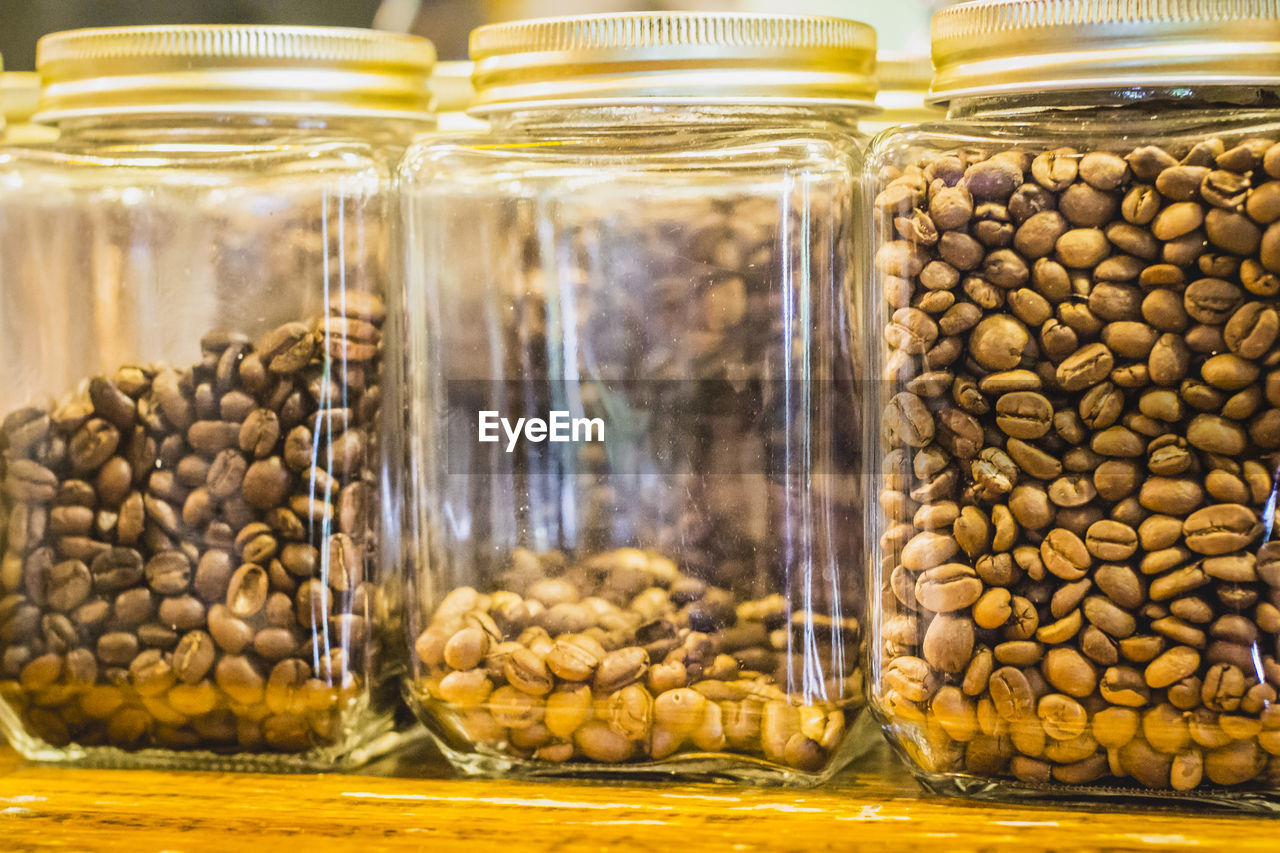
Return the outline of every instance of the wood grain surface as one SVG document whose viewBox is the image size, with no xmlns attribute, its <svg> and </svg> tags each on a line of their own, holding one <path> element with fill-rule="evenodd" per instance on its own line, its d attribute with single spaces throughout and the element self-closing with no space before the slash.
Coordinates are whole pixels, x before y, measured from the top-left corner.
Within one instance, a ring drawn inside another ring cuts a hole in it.
<svg viewBox="0 0 1280 853">
<path fill-rule="evenodd" d="M 1280 822 L 1266 818 L 1108 807 L 1090 810 L 1033 805 L 1002 806 L 925 795 L 886 752 L 875 753 L 830 787 L 808 791 L 723 785 L 677 785 L 453 780 L 425 745 L 370 768 L 365 775 L 286 775 L 88 770 L 28 765 L 0 746 L 0 850 L 187 851 L 251 851 L 255 853 L 313 853 L 330 850 L 389 851 L 639 851 L 667 853 L 701 850 L 823 851 L 828 850 L 947 851 L 1137 850 L 1280 851 Z"/>
</svg>

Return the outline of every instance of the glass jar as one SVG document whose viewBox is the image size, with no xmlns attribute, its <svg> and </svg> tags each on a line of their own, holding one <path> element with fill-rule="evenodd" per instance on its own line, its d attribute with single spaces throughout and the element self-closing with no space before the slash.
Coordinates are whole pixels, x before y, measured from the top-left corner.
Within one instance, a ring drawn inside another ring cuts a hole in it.
<svg viewBox="0 0 1280 853">
<path fill-rule="evenodd" d="M 54 128 L 31 123 L 38 102 L 41 85 L 40 74 L 33 72 L 2 72 L 0 76 L 0 106 L 3 110 L 4 122 L 3 142 L 10 144 L 26 144 L 50 141 L 58 136 Z"/>
<path fill-rule="evenodd" d="M 383 632 L 402 633 L 393 589 L 383 586 L 377 534 L 383 484 L 381 390 L 392 166 L 412 130 L 431 126 L 426 82 L 435 53 L 426 40 L 354 30 L 257 27 L 141 27 L 59 33 L 39 42 L 39 65 L 47 83 L 36 118 L 60 129 L 57 143 L 0 149 L 0 352 L 7 370 L 0 396 L 5 547 L 0 565 L 0 729 L 29 758 L 115 764 L 322 769 L 358 763 L 390 729 L 402 643 L 383 649 Z"/>
<path fill-rule="evenodd" d="M 408 247 L 407 293 L 391 309 L 405 312 L 413 381 L 407 385 L 408 448 L 418 456 L 407 495 L 413 662 L 406 695 L 455 766 L 468 773 L 670 773 L 809 782 L 830 775 L 867 742 L 862 715 L 859 477 L 850 299 L 854 193 L 862 160 L 855 120 L 872 96 L 873 34 L 865 25 L 831 19 L 732 15 L 638 14 L 555 19 L 482 28 L 473 35 L 479 110 L 493 127 L 486 134 L 419 142 L 401 167 Z"/>
<path fill-rule="evenodd" d="M 430 83 L 430 89 L 435 98 L 438 130 L 442 133 L 453 133 L 485 129 L 485 123 L 466 114 L 474 100 L 475 91 L 471 79 L 473 63 L 466 61 L 449 61 L 435 63 Z"/>
<path fill-rule="evenodd" d="M 906 124 L 928 121 L 944 117 L 946 111 L 935 104 L 926 103 L 933 71 L 929 56 L 904 52 L 882 51 L 877 56 L 876 74 L 878 85 L 876 103 L 882 110 L 867 120 L 860 122 L 860 127 L 869 135 L 874 135 L 884 130 Z"/>
<path fill-rule="evenodd" d="M 879 136 L 867 160 L 875 207 L 868 314 L 875 383 L 870 412 L 881 428 L 868 436 L 877 500 L 870 502 L 872 599 L 871 700 L 891 738 L 928 787 L 981 796 L 1153 796 L 1255 808 L 1273 808 L 1280 790 L 1280 545 L 1275 520 L 1280 444 L 1280 93 L 1280 3 L 1184 3 L 1141 2 L 1074 6 L 1069 23 L 1050 5 L 987 0 L 942 10 L 934 19 L 935 100 L 949 103 L 948 119 Z"/>
</svg>

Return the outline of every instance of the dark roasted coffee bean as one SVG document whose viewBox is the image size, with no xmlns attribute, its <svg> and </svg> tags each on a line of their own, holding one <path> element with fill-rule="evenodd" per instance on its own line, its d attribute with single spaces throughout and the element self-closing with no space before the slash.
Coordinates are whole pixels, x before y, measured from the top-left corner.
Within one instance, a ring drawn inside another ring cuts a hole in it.
<svg viewBox="0 0 1280 853">
<path fill-rule="evenodd" d="M 205 624 L 205 608 L 197 599 L 189 595 L 164 598 L 160 603 L 158 609 L 158 617 L 160 624 L 176 631 L 187 631 L 197 629 Z"/>
<path fill-rule="evenodd" d="M 268 369 L 277 374 L 286 374 L 296 372 L 305 366 L 315 352 L 317 341 L 304 324 L 295 322 L 285 324 L 269 332 L 258 341 L 255 349 Z"/>
<path fill-rule="evenodd" d="M 90 566 L 94 588 L 100 592 L 113 592 L 133 586 L 144 578 L 144 563 L 141 555 L 135 549 L 118 547 L 103 552 L 94 558 Z"/>
<path fill-rule="evenodd" d="M 266 570 L 261 566 L 247 562 L 236 570 L 229 580 L 226 596 L 226 605 L 232 616 L 246 618 L 257 614 L 265 605 L 269 590 L 269 582 Z"/>
<path fill-rule="evenodd" d="M 240 453 L 233 449 L 228 448 L 220 451 L 215 455 L 208 471 L 206 483 L 209 495 L 216 500 L 226 500 L 240 491 L 249 464 Z"/>
<path fill-rule="evenodd" d="M 69 612 L 85 602 L 93 588 L 93 578 L 88 567 L 81 560 L 66 560 L 53 565 L 48 571 L 47 579 L 44 584 L 43 599 L 48 606 L 60 612 Z"/>
<path fill-rule="evenodd" d="M 255 458 L 264 458 L 272 453 L 280 435 L 279 419 L 275 413 L 266 409 L 255 409 L 244 418 L 239 435 L 239 447 L 245 453 Z"/>
<path fill-rule="evenodd" d="M 273 456 L 268 458 L 259 460 L 250 465 L 244 475 L 241 490 L 246 501 L 256 509 L 267 510 L 280 503 L 285 497 L 289 489 L 291 476 L 279 457 Z"/>
<path fill-rule="evenodd" d="M 184 592 L 190 584 L 192 574 L 190 560 L 180 551 L 166 551 L 152 557 L 145 565 L 145 573 L 149 587 L 155 592 L 162 595 L 175 595 Z"/>
</svg>

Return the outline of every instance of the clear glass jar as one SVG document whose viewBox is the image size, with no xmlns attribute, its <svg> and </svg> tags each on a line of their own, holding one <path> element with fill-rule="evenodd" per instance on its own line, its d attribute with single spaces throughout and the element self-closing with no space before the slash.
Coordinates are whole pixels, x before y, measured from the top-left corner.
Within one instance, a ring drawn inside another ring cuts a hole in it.
<svg viewBox="0 0 1280 853">
<path fill-rule="evenodd" d="M 484 121 L 469 116 L 467 112 L 473 104 L 475 91 L 471 81 L 473 63 L 466 61 L 448 61 L 435 63 L 430 83 L 430 89 L 435 98 L 438 130 L 442 133 L 453 133 L 484 130 Z"/>
<path fill-rule="evenodd" d="M 0 351 L 8 368 L 0 396 L 5 547 L 0 572 L 0 730 L 27 757 L 106 764 L 323 770 L 358 763 L 390 729 L 402 643 L 384 647 L 383 632 L 402 633 L 394 588 L 383 585 L 378 536 L 383 485 L 381 391 L 392 166 L 413 129 L 431 126 L 425 85 L 434 53 L 427 41 L 356 30 L 254 27 L 143 27 L 55 34 L 40 42 L 40 65 L 47 81 L 38 116 L 62 132 L 57 143 L 0 149 Z"/>
<path fill-rule="evenodd" d="M 408 386 L 409 450 L 418 457 L 407 496 L 413 663 L 405 694 L 455 766 L 467 773 L 667 773 L 805 782 L 828 777 L 868 742 L 863 714 L 858 450 L 850 306 L 854 197 L 861 160 L 855 120 L 870 95 L 871 32 L 855 22 L 741 16 L 629 15 L 563 19 L 482 29 L 472 38 L 480 100 L 493 127 L 489 134 L 420 142 L 409 150 L 401 169 L 408 249 L 404 312 L 413 380 Z M 769 50 L 789 53 L 797 78 L 740 102 L 737 89 Z M 555 44 L 580 45 L 558 57 L 582 76 L 558 75 L 554 63 L 512 83 L 504 74 L 527 54 L 544 62 Z M 690 71 L 677 76 L 662 59 L 642 60 L 665 32 Z M 505 435 L 518 418 L 542 419 L 565 440 Z M 539 74 L 555 82 L 558 97 L 514 103 L 509 84 L 543 91 Z M 595 39 L 612 44 L 629 77 L 590 52 Z M 738 64 L 716 83 L 702 63 L 713 53 Z M 838 81 L 845 101 L 814 88 L 813 77 Z M 807 34 L 832 48 L 818 60 L 802 48 Z M 660 98 L 651 88 L 660 77 L 670 86 Z"/>
<path fill-rule="evenodd" d="M 29 144 L 50 141 L 58 136 L 55 128 L 31 123 L 31 118 L 37 106 L 41 87 L 40 74 L 33 72 L 2 72 L 0 76 L 0 104 L 4 115 L 3 141 L 8 144 Z"/>
<path fill-rule="evenodd" d="M 935 17 L 935 96 L 951 105 L 947 120 L 886 132 L 867 156 L 875 208 L 867 301 L 874 384 L 868 417 L 881 425 L 867 436 L 876 500 L 871 501 L 871 700 L 886 730 L 920 779 L 933 789 L 979 796 L 1147 796 L 1270 810 L 1280 789 L 1280 550 L 1275 523 L 1280 439 L 1280 75 L 1259 56 L 1280 38 L 1278 4 L 1200 4 L 1186 19 L 1170 21 L 1164 3 L 1132 4 L 1133 20 L 1112 21 L 1100 4 L 1074 25 L 1013 16 L 1011 2 L 964 5 Z M 982 77 L 993 66 L 1017 71 Z"/>
<path fill-rule="evenodd" d="M 929 56 L 903 52 L 881 51 L 877 57 L 877 75 L 878 89 L 875 102 L 882 110 L 859 125 L 871 137 L 884 130 L 907 124 L 924 122 L 942 118 L 945 114 L 944 108 L 926 103 L 932 76 L 932 66 Z"/>
</svg>

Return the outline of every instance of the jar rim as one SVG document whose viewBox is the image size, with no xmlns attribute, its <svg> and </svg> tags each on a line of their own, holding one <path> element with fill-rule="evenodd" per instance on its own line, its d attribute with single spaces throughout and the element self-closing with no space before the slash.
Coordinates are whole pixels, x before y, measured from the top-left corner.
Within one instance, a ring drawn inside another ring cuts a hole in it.
<svg viewBox="0 0 1280 853">
<path fill-rule="evenodd" d="M 964 98 L 1032 94 L 1037 92 L 1189 86 L 1280 86 L 1280 0 L 1082 0 L 1066 3 L 1049 0 L 972 0 L 939 11 L 932 19 L 932 53 L 935 73 L 927 100 L 936 106 Z"/>
</svg>

